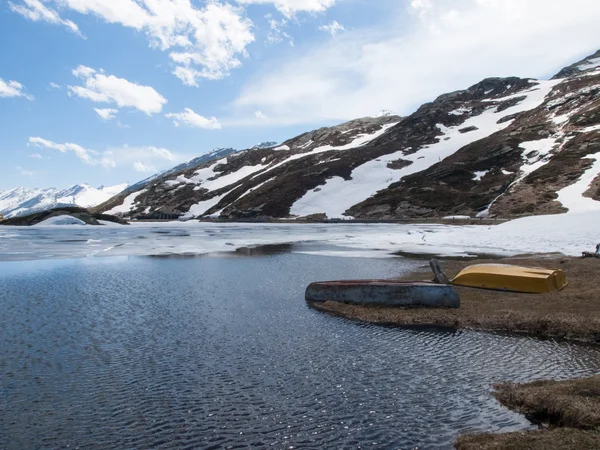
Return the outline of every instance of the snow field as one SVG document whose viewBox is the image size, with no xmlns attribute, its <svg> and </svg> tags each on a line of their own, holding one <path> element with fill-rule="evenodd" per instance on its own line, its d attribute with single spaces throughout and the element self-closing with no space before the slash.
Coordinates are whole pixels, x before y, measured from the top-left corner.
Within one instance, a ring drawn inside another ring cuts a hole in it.
<svg viewBox="0 0 600 450">
<path fill-rule="evenodd" d="M 291 214 L 302 217 L 313 214 L 324 213 L 330 218 L 341 218 L 347 209 L 369 198 L 381 190 L 409 175 L 423 171 L 453 154 L 464 146 L 484 138 L 509 126 L 511 121 L 498 124 L 498 120 L 503 117 L 536 108 L 541 105 L 551 89 L 562 81 L 541 81 L 530 90 L 492 101 L 502 101 L 526 95 L 525 99 L 516 105 L 499 113 L 494 105 L 479 115 L 471 117 L 460 125 L 453 127 L 438 126 L 443 134 L 436 143 L 422 148 L 414 154 L 404 156 L 404 148 L 397 152 L 367 163 L 353 170 L 350 181 L 339 177 L 331 178 L 317 190 L 309 191 L 291 207 Z M 394 170 L 387 167 L 388 163 L 399 159 L 410 160 L 412 164 L 399 170 Z M 468 133 L 461 133 L 457 130 L 472 126 L 478 128 Z M 459 114 L 464 110 L 455 110 L 451 114 Z"/>
</svg>

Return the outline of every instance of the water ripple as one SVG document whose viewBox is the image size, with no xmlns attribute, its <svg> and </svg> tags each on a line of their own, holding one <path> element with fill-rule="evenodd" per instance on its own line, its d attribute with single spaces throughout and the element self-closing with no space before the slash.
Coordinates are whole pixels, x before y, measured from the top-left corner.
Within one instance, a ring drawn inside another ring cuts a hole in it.
<svg viewBox="0 0 600 450">
<path fill-rule="evenodd" d="M 524 381 L 539 378 L 566 378 L 592 374 L 600 370 L 600 352 L 592 347 L 499 334 L 390 328 L 370 326 L 323 315 L 307 308 L 302 297 L 306 284 L 317 279 L 390 276 L 411 268 L 411 262 L 317 257 L 290 253 L 254 257 L 182 259 L 117 258 L 0 263 L 0 449 L 36 448 L 155 448 L 176 449 L 219 448 L 384 448 L 450 448 L 455 437 L 463 431 L 509 431 L 531 427 L 525 419 L 503 408 L 489 396 L 491 383 L 505 380 Z"/>
</svg>

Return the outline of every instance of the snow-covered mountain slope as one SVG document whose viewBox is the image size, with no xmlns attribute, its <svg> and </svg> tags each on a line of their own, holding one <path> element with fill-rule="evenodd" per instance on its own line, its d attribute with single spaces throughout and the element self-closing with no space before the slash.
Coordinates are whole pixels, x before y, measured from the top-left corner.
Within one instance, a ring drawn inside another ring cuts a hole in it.
<svg viewBox="0 0 600 450">
<path fill-rule="evenodd" d="M 121 214 L 127 217 L 141 217 L 190 218 L 212 215 L 224 208 L 214 209 L 232 199 L 226 206 L 236 200 L 252 201 L 258 193 L 269 187 L 267 181 L 271 179 L 280 181 L 289 176 L 297 180 L 293 173 L 297 168 L 310 175 L 313 163 L 326 159 L 333 160 L 328 156 L 329 150 L 342 151 L 358 148 L 381 135 L 402 118 L 395 116 L 359 119 L 334 127 L 324 128 L 303 134 L 274 147 L 268 148 L 261 146 L 214 159 L 194 167 L 172 172 L 158 177 L 135 192 L 130 189 L 97 208 L 98 211 Z M 270 203 L 265 211 L 253 208 L 247 215 L 253 216 L 260 215 L 279 216 L 288 214 L 289 207 L 278 203 Z M 318 186 L 319 181 L 316 177 L 312 182 L 312 189 Z M 340 164 L 340 170 L 347 170 Z M 302 169 L 306 164 L 308 171 Z"/>
<path fill-rule="evenodd" d="M 202 165 L 204 163 L 211 160 L 228 156 L 239 151 L 232 148 L 217 148 L 212 151 L 172 168 L 153 175 L 130 186 L 123 192 L 128 194 L 134 192 L 140 191 L 153 181 L 161 177 L 166 177 L 173 173 L 179 172 Z"/>
<path fill-rule="evenodd" d="M 522 90 L 512 95 L 464 104 L 465 111 L 484 108 L 478 117 L 491 117 L 499 119 L 495 124 L 491 122 L 488 135 L 479 137 L 468 145 L 458 145 L 454 153 L 426 170 L 404 178 L 366 201 L 351 208 L 347 213 L 360 217 L 411 217 L 434 216 L 440 213 L 468 215 L 514 217 L 530 215 L 581 211 L 583 203 L 585 209 L 596 209 L 600 198 L 600 177 L 596 157 L 600 155 L 600 64 L 591 63 L 600 55 L 596 54 L 560 72 L 569 76 L 540 82 L 532 88 Z M 455 138 L 450 131 L 444 130 L 444 134 L 435 145 L 439 147 L 447 138 L 451 143 Z M 475 118 L 468 118 L 460 127 L 468 125 Z M 515 116 L 514 107 L 523 110 Z"/>
<path fill-rule="evenodd" d="M 326 216 L 330 218 L 349 217 L 372 219 L 490 215 L 508 217 L 596 209 L 600 199 L 600 56 L 599 52 L 563 70 L 550 81 L 516 78 L 489 78 L 465 90 L 442 95 L 405 118 L 386 114 L 354 120 L 337 126 L 312 131 L 270 148 L 256 148 L 223 156 L 159 176 L 139 189 L 130 189 L 100 206 L 99 210 L 135 217 L 201 218 L 210 216 L 231 219 L 248 218 Z"/>
<path fill-rule="evenodd" d="M 29 189 L 20 187 L 0 193 L 0 212 L 6 218 L 21 216 L 61 206 L 78 206 L 86 208 L 93 207 L 109 199 L 127 188 L 127 184 L 123 184 L 119 185 L 95 188 L 86 184 L 79 184 L 63 190 L 58 190 L 54 188 L 35 189 Z"/>
</svg>

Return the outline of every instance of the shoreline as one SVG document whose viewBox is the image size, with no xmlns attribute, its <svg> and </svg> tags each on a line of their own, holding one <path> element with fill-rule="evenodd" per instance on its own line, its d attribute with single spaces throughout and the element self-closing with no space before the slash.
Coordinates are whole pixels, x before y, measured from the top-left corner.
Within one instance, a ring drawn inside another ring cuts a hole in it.
<svg viewBox="0 0 600 450">
<path fill-rule="evenodd" d="M 505 407 L 525 416 L 540 428 L 535 430 L 507 433 L 478 433 L 461 435 L 455 442 L 457 450 L 525 449 L 532 450 L 576 449 L 581 450 L 591 450 L 600 448 L 600 375 L 587 378 L 563 381 L 536 381 L 528 383 L 502 383 L 494 386 L 493 397 Z"/>
<path fill-rule="evenodd" d="M 469 288 L 456 286 L 462 303 L 460 309 L 403 308 L 379 306 L 366 306 L 327 302 L 320 304 L 307 302 L 310 308 L 350 320 L 385 326 L 413 328 L 429 327 L 455 330 L 462 329 L 489 332 L 498 332 L 531 336 L 543 339 L 563 339 L 577 341 L 590 345 L 600 345 L 600 260 L 594 258 L 586 259 L 547 254 L 493 259 L 444 260 L 442 264 L 450 277 L 471 264 L 490 262 L 563 269 L 569 283 L 563 291 L 541 294 L 525 294 Z M 600 374 L 594 377 L 564 381 L 538 381 L 523 384 L 503 383 L 495 386 L 492 394 L 501 404 L 540 425 L 538 430 L 507 433 L 489 433 L 463 434 L 456 439 L 455 445 L 458 450 L 557 450 L 565 448 L 588 450 L 600 448 Z M 430 280 L 432 276 L 428 265 L 424 265 L 401 280 Z"/>
<path fill-rule="evenodd" d="M 316 310 L 351 320 L 387 326 L 414 327 L 431 327 L 525 334 L 542 338 L 553 338 L 573 340 L 597 344 L 600 340 L 600 306 L 598 288 L 600 284 L 600 260 L 569 257 L 551 254 L 522 257 L 509 257 L 489 259 L 443 260 L 443 265 L 449 276 L 453 276 L 466 266 L 481 263 L 512 264 L 559 269 L 564 269 L 569 284 L 563 291 L 540 294 L 526 294 L 479 289 L 455 286 L 461 299 L 461 308 L 455 309 L 407 308 L 354 305 L 334 302 L 316 303 L 307 302 L 308 306 Z M 404 281 L 413 280 L 431 280 L 432 276 L 428 265 L 420 267 L 414 272 L 400 278 Z"/>
</svg>

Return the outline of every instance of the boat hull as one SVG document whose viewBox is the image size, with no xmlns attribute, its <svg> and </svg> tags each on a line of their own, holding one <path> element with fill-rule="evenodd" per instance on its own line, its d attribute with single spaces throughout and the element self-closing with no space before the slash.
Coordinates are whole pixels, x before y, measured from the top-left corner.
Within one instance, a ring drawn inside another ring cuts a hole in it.
<svg viewBox="0 0 600 450">
<path fill-rule="evenodd" d="M 402 307 L 460 308 L 460 300 L 457 292 L 452 286 L 448 285 L 423 282 L 404 282 L 389 280 L 350 280 L 346 281 L 317 282 L 310 284 L 306 290 L 305 297 L 308 302 L 320 303 L 329 301 L 365 305 L 380 305 Z"/>
<path fill-rule="evenodd" d="M 482 264 L 470 266 L 463 270 L 452 280 L 452 284 L 463 286 L 487 289 L 526 293 L 544 293 L 557 291 L 562 289 L 567 286 L 567 281 L 562 270 L 556 270 L 537 268 L 533 268 L 496 264 Z"/>
</svg>

